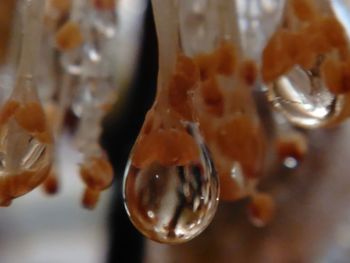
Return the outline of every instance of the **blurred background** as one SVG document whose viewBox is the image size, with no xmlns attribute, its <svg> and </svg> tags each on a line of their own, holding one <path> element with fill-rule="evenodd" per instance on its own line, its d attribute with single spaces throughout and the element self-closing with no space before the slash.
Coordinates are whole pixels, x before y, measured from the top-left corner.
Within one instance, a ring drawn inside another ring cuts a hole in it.
<svg viewBox="0 0 350 263">
<path fill-rule="evenodd" d="M 277 202 L 277 212 L 274 221 L 265 228 L 254 227 L 248 222 L 245 207 L 247 199 L 234 203 L 221 203 L 213 222 L 205 232 L 197 238 L 183 245 L 169 246 L 145 240 L 132 226 L 123 207 L 121 192 L 122 175 L 128 155 L 142 123 L 144 115 L 152 103 L 156 87 L 157 65 L 157 45 L 153 17 L 149 3 L 145 0 L 119 0 L 118 18 L 119 28 L 114 45 L 118 45 L 118 59 L 116 66 L 119 93 L 118 102 L 112 112 L 106 117 L 101 142 L 109 154 L 117 175 L 113 186 L 102 194 L 101 201 L 96 209 L 92 211 L 82 209 L 80 202 L 83 186 L 78 174 L 78 163 L 82 161 L 82 156 L 72 148 L 72 134 L 67 130 L 60 139 L 58 152 L 61 184 L 59 194 L 49 197 L 39 188 L 20 198 L 15 199 L 11 208 L 0 208 L 0 263 L 86 263 L 121 262 L 174 263 L 180 262 L 197 263 L 230 263 L 234 262 L 243 263 L 348 263 L 350 256 L 350 181 L 348 161 L 350 154 L 350 125 L 347 123 L 340 127 L 330 130 L 320 130 L 307 133 L 310 150 L 303 163 L 294 171 L 283 167 L 277 167 L 271 177 L 262 182 L 260 188 L 272 194 Z"/>
<path fill-rule="evenodd" d="M 81 200 L 84 186 L 79 175 L 79 165 L 83 157 L 74 147 L 74 135 L 71 128 L 65 129 L 58 143 L 58 164 L 60 187 L 58 194 L 48 197 L 40 187 L 29 193 L 15 200 L 10 208 L 2 208 L 0 212 L 0 263 L 61 263 L 80 262 L 89 263 L 112 262 L 135 262 L 131 261 L 123 261 L 126 246 L 120 247 L 119 237 L 114 239 L 114 229 L 126 229 L 119 219 L 119 214 L 122 210 L 122 219 L 127 223 L 120 193 L 120 185 L 123 171 L 128 154 L 142 122 L 143 116 L 152 100 L 155 86 L 152 82 L 156 75 L 156 63 L 147 70 L 141 70 L 145 65 L 147 59 L 142 57 L 156 55 L 156 45 L 147 51 L 148 47 L 143 48 L 146 10 L 150 11 L 147 0 L 119 0 L 117 9 L 118 29 L 110 47 L 117 58 L 114 62 L 116 83 L 118 95 L 116 105 L 104 123 L 105 131 L 102 137 L 102 143 L 110 154 L 111 161 L 115 167 L 117 175 L 114 185 L 101 195 L 101 199 L 96 209 L 91 211 L 81 207 Z M 13 83 L 10 76 L 3 74 L 0 80 L 0 85 L 5 88 Z M 151 30 L 153 42 L 148 45 L 153 46 L 155 39 L 153 26 Z M 131 101 L 141 105 L 134 107 Z M 16 0 L 5 0 L 8 4 Z M 135 249 L 135 255 L 142 255 Z M 0 6 L 0 11 L 6 4 Z M 141 59 L 143 64 L 139 66 Z M 140 240 L 138 235 L 136 240 Z"/>
<path fill-rule="evenodd" d="M 61 188 L 59 194 L 49 197 L 39 188 L 28 194 L 15 200 L 10 208 L 3 208 L 0 212 L 0 262 L 7 263 L 38 263 L 89 262 L 94 263 L 105 262 L 108 247 L 107 238 L 107 221 L 106 217 L 110 203 L 110 198 L 112 189 L 102 196 L 102 200 L 96 210 L 91 211 L 81 208 L 80 202 L 83 186 L 78 174 L 78 165 L 81 157 L 69 144 L 70 139 L 68 135 L 62 137 L 59 150 L 61 158 Z"/>
</svg>

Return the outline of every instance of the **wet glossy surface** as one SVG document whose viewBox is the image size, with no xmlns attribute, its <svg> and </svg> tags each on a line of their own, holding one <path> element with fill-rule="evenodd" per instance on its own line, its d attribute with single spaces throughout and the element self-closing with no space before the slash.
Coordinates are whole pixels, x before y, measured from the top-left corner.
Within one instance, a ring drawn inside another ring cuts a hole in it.
<svg viewBox="0 0 350 263">
<path fill-rule="evenodd" d="M 186 166 L 179 166 L 165 167 L 155 163 L 141 170 L 136 168 L 129 162 L 125 172 L 124 187 L 124 195 L 126 208 L 133 223 L 144 235 L 156 241 L 164 243 L 181 243 L 190 240 L 202 232 L 208 225 L 211 221 L 216 211 L 219 193 L 217 177 L 210 160 L 205 152 L 201 152 L 199 161 L 193 162 Z"/>
<path fill-rule="evenodd" d="M 292 123 L 302 127 L 311 128 L 322 126 L 332 117 L 337 114 L 337 104 L 340 100 L 329 92 L 320 78 L 312 72 L 304 70 L 300 67 L 296 67 L 287 74 L 278 79 L 269 90 L 269 99 L 287 118 Z"/>
<path fill-rule="evenodd" d="M 254 263 L 258 262 L 267 263 L 349 263 L 350 251 L 350 215 L 349 210 L 350 190 L 349 164 L 350 145 L 349 141 L 350 126 L 348 122 L 344 127 L 326 131 L 311 131 L 310 152 L 297 169 L 293 171 L 282 169 L 271 175 L 260 187 L 272 194 L 277 202 L 276 218 L 267 226 L 263 228 L 256 228 L 248 222 L 246 212 L 247 201 L 220 204 L 217 214 L 213 222 L 204 233 L 191 242 L 178 246 L 167 246 L 148 241 L 144 263 L 171 263 L 176 262 L 209 263 L 215 262 L 226 263 Z"/>
</svg>

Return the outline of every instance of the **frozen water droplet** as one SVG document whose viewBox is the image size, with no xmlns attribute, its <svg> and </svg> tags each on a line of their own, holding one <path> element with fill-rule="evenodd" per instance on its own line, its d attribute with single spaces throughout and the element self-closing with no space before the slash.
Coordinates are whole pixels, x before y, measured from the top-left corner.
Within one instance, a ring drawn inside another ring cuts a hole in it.
<svg viewBox="0 0 350 263">
<path fill-rule="evenodd" d="M 246 186 L 245 183 L 246 185 L 245 179 L 241 166 L 238 162 L 235 162 L 233 166 L 232 167 L 230 175 L 231 179 L 234 180 L 235 184 L 236 182 L 238 186 L 241 191 L 244 191 Z"/>
<path fill-rule="evenodd" d="M 79 118 L 81 117 L 84 110 L 84 105 L 88 104 L 89 103 L 93 100 L 92 95 L 88 87 L 87 86 L 87 82 L 86 84 L 84 80 L 82 82 L 77 88 L 75 96 L 72 102 L 72 109 L 75 115 Z"/>
<path fill-rule="evenodd" d="M 127 165 L 124 180 L 124 191 L 125 205 L 130 218 L 135 226 L 146 236 L 156 241 L 164 243 L 180 243 L 185 242 L 193 238 L 202 232 L 208 225 L 211 221 L 216 211 L 219 196 L 218 179 L 204 146 L 199 144 L 200 152 L 198 159 L 184 166 L 172 166 L 168 167 L 155 162 L 142 169 L 139 169 L 133 165 L 130 159 Z"/>
<path fill-rule="evenodd" d="M 91 20 L 95 28 L 106 37 L 108 38 L 112 38 L 115 34 L 116 32 L 117 18 L 116 14 L 115 9 L 109 10 L 99 10 L 93 9 L 92 12 L 91 16 Z"/>
<path fill-rule="evenodd" d="M 296 159 L 293 157 L 288 157 L 284 159 L 283 164 L 285 167 L 291 169 L 295 169 L 298 165 L 299 164 L 297 159 Z"/>
<path fill-rule="evenodd" d="M 81 82 L 77 88 L 75 96 L 72 103 L 72 109 L 75 115 L 80 118 L 82 116 L 83 112 L 87 110 L 86 107 L 90 108 L 90 111 L 103 111 L 103 105 L 110 104 L 114 103 L 116 98 L 114 85 L 109 78 L 99 77 L 85 77 L 79 82 Z"/>
<path fill-rule="evenodd" d="M 15 84 L 10 97 L 2 106 L 0 110 L 0 164 L 0 206 L 10 204 L 12 199 L 22 195 L 30 191 L 44 181 L 47 176 L 50 169 L 52 152 L 51 149 L 53 139 L 46 123 L 45 114 L 38 98 L 36 86 L 34 79 L 35 65 L 37 65 L 36 57 L 40 43 L 42 28 L 42 18 L 44 8 L 43 1 L 25 1 L 23 16 L 23 33 L 20 60 Z"/>
<path fill-rule="evenodd" d="M 52 153 L 52 136 L 46 124 L 44 112 L 38 100 L 34 87 L 33 81 L 31 77 L 26 76 L 18 78 L 15 88 L 9 100 L 3 106 L 0 113 L 0 149 L 1 155 L 0 178 L 0 202 L 13 199 L 30 191 L 44 181 L 48 174 L 51 165 Z"/>
<path fill-rule="evenodd" d="M 1 161 L 2 165 L 0 168 L 0 185 L 1 189 L 0 199 L 11 199 L 27 193 L 42 183 L 47 176 L 48 175 L 51 163 L 51 146 L 45 142 L 21 128 L 13 119 L 7 125 L 2 127 L 1 132 L 1 141 L 0 148 L 3 153 L 3 157 Z"/>
<path fill-rule="evenodd" d="M 296 125 L 308 128 L 321 126 L 336 113 L 338 108 L 337 105 L 339 101 L 334 95 L 330 93 L 320 77 L 314 71 L 307 71 L 298 66 L 296 66 L 287 74 L 278 79 L 269 90 L 269 97 L 276 107 L 281 110 L 287 119 Z"/>
<path fill-rule="evenodd" d="M 83 65 L 82 67 L 84 57 L 83 54 L 83 46 L 79 48 L 68 52 L 64 52 L 61 56 L 61 63 L 66 72 L 73 75 L 78 75 L 82 74 L 83 70 Z"/>
<path fill-rule="evenodd" d="M 125 183 L 125 200 L 127 209 L 131 219 L 137 228 L 148 237 L 159 242 L 170 243 L 180 243 L 189 240 L 196 236 L 204 230 L 210 222 L 216 210 L 217 202 L 217 181 L 208 180 L 208 175 L 205 168 L 199 164 L 192 164 L 187 166 L 171 167 L 165 167 L 155 163 L 144 169 L 140 170 L 133 166 L 129 162 Z"/>
</svg>

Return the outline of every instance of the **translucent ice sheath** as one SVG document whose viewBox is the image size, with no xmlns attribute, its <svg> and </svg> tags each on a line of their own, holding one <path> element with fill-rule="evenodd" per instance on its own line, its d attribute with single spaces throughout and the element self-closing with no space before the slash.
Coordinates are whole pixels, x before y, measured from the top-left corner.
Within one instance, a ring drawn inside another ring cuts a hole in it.
<svg viewBox="0 0 350 263">
<path fill-rule="evenodd" d="M 192 59 L 185 55 L 179 42 L 179 1 L 170 0 L 165 1 L 155 0 L 153 4 L 159 43 L 159 68 L 157 98 L 152 108 L 148 113 L 143 127 L 135 144 L 125 171 L 124 180 L 124 195 L 126 208 L 132 222 L 146 236 L 156 241 L 170 244 L 186 242 L 201 233 L 211 221 L 216 211 L 219 193 L 217 176 L 208 153 L 195 122 L 194 113 L 190 106 L 192 102 L 191 90 L 198 88 L 199 72 Z M 177 90 L 182 91 L 183 107 L 173 101 L 176 96 L 169 95 Z M 182 86 L 178 82 L 181 77 L 184 82 Z"/>
<path fill-rule="evenodd" d="M 28 192 L 44 181 L 48 174 L 51 165 L 52 153 L 52 145 L 53 141 L 50 129 L 47 124 L 45 114 L 37 94 L 34 71 L 37 62 L 37 58 L 42 29 L 43 1 L 37 0 L 25 1 L 23 25 L 23 36 L 19 67 L 14 88 L 10 97 L 3 105 L 0 114 L 0 132 L 1 136 L 0 145 L 1 158 L 0 181 L 0 201 L 2 205 L 9 205 L 12 199 Z"/>
<path fill-rule="evenodd" d="M 269 98 L 276 109 L 280 110 L 292 124 L 305 128 L 315 128 L 333 125 L 341 122 L 349 116 L 349 88 L 347 88 L 347 74 L 349 47 L 349 22 L 345 17 L 349 16 L 349 7 L 347 1 L 319 0 L 320 1 L 309 0 L 305 1 L 295 0 L 287 0 L 279 27 L 268 43 L 264 51 L 263 66 L 263 74 L 265 82 L 269 85 Z M 273 72 L 282 72 L 275 78 Z"/>
</svg>

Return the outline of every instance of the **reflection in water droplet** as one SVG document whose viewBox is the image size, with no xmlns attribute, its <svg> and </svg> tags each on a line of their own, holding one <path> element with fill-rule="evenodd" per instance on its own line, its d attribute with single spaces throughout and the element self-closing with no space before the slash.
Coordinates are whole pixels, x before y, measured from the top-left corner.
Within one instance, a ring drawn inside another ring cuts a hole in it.
<svg viewBox="0 0 350 263">
<path fill-rule="evenodd" d="M 9 123 L 1 127 L 0 149 L 1 153 L 0 180 L 0 185 L 1 191 L 0 198 L 0 202 L 20 196 L 30 191 L 40 184 L 46 177 L 50 168 L 52 153 L 51 145 L 43 142 L 19 126 L 14 120 L 10 120 Z"/>
<path fill-rule="evenodd" d="M 104 34 L 105 37 L 110 38 L 114 37 L 116 30 L 117 17 L 115 11 L 116 10 L 101 11 L 93 10 L 91 20 L 92 18 L 93 23 L 96 28 L 100 33 Z"/>
<path fill-rule="evenodd" d="M 295 169 L 298 165 L 298 161 L 293 157 L 288 157 L 284 159 L 283 165 L 287 168 L 291 169 Z"/>
<path fill-rule="evenodd" d="M 238 162 L 235 162 L 232 167 L 230 177 L 231 175 L 232 181 L 233 179 L 236 184 L 237 182 L 238 187 L 243 190 L 245 187 L 245 179 L 241 166 Z"/>
<path fill-rule="evenodd" d="M 193 238 L 202 232 L 208 225 L 211 221 L 216 211 L 219 193 L 218 180 L 211 162 L 203 148 L 198 161 L 193 162 L 186 166 L 177 166 L 165 167 L 156 162 L 141 170 L 133 166 L 130 160 L 127 166 L 124 179 L 124 191 L 125 205 L 130 218 L 135 226 L 146 236 L 156 241 L 164 243 L 180 243 L 185 242 Z"/>
<path fill-rule="evenodd" d="M 81 74 L 83 70 L 82 67 L 83 57 L 82 52 L 82 48 L 81 48 L 68 52 L 63 53 L 61 57 L 61 62 L 62 66 L 65 70 L 67 72 L 73 75 L 79 75 Z"/>
<path fill-rule="evenodd" d="M 273 102 L 274 106 L 281 110 L 281 111 L 289 121 L 296 125 L 308 128 L 318 127 L 323 125 L 328 120 L 337 113 L 337 105 L 339 101 L 337 97 L 330 93 L 319 76 L 317 72 L 303 70 L 301 67 L 296 67 L 287 74 L 279 78 L 269 90 L 269 99 Z"/>
</svg>

